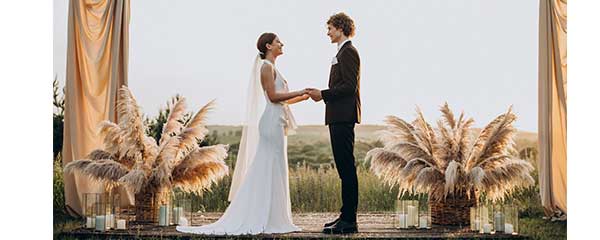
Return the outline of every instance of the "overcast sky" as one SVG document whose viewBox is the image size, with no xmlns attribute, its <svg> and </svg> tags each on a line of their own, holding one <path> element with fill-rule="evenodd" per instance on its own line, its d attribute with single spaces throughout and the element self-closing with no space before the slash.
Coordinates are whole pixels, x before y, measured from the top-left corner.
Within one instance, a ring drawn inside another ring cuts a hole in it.
<svg viewBox="0 0 600 240">
<path fill-rule="evenodd" d="M 414 119 L 416 105 L 423 110 L 427 119 L 432 123 L 439 118 L 439 107 L 446 100 L 455 111 L 463 110 L 476 121 L 475 126 L 479 128 L 507 109 L 511 103 L 518 117 L 515 127 L 522 130 L 537 131 L 537 76 L 538 0 L 493 0 L 327 1 L 312 0 L 296 1 L 253 1 L 133 0 L 131 6 L 129 84 L 145 113 L 153 117 L 170 97 L 178 93 L 188 98 L 188 109 L 194 111 L 212 99 L 217 99 L 217 109 L 210 116 L 209 124 L 233 125 L 242 123 L 251 64 L 256 54 L 256 41 L 261 32 L 276 32 L 285 45 L 284 54 L 277 59 L 277 67 L 286 77 L 292 90 L 308 87 L 326 88 L 331 59 L 337 51 L 326 35 L 326 21 L 331 14 L 341 11 L 345 12 L 355 20 L 357 36 L 352 40 L 361 57 L 361 88 L 363 124 L 381 124 L 385 115 L 395 115 L 408 120 Z M 66 66 L 67 24 L 68 0 L 54 0 L 54 71 L 63 86 Z M 291 107 L 299 124 L 324 124 L 324 103 L 308 101 Z"/>
</svg>

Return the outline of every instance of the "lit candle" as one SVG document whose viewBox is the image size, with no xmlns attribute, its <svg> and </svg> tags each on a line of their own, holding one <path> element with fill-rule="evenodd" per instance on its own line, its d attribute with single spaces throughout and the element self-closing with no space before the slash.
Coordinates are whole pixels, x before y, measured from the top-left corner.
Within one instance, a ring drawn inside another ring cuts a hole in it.
<svg viewBox="0 0 600 240">
<path fill-rule="evenodd" d="M 86 220 L 86 228 L 95 228 L 95 218 L 91 217 L 87 217 Z"/>
<path fill-rule="evenodd" d="M 504 232 L 507 234 L 513 234 L 514 232 L 514 226 L 512 224 L 508 223 L 506 223 L 504 227 Z"/>
<path fill-rule="evenodd" d="M 101 231 L 105 231 L 106 229 L 106 221 L 105 223 L 106 218 L 105 215 L 98 215 L 95 220 L 96 224 L 95 225 L 95 230 Z"/>
<path fill-rule="evenodd" d="M 405 214 L 399 214 L 398 216 L 399 220 L 399 224 L 400 228 L 407 228 L 407 215 Z"/>
<path fill-rule="evenodd" d="M 125 230 L 126 228 L 126 220 L 122 219 L 118 219 L 117 222 L 117 229 L 121 230 Z"/>
<path fill-rule="evenodd" d="M 492 227 L 492 225 L 488 223 L 484 223 L 483 226 L 483 233 L 491 233 Z"/>
<path fill-rule="evenodd" d="M 419 228 L 427 228 L 428 226 L 428 220 L 427 216 L 421 216 L 419 219 Z"/>
</svg>

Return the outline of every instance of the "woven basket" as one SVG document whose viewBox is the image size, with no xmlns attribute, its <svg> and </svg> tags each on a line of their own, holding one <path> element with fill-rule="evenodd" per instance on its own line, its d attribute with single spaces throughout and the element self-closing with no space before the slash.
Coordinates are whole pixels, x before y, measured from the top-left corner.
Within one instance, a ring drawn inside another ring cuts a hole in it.
<svg viewBox="0 0 600 240">
<path fill-rule="evenodd" d="M 158 210 L 161 203 L 165 203 L 169 202 L 170 198 L 170 192 L 166 191 L 166 189 L 162 189 L 155 192 L 144 189 L 139 193 L 135 195 L 135 208 L 136 222 L 140 224 L 153 224 L 158 223 Z"/>
<path fill-rule="evenodd" d="M 432 224 L 439 225 L 466 226 L 470 225 L 470 208 L 476 205 L 477 202 L 475 197 L 468 198 L 465 193 L 457 193 L 446 198 L 445 201 L 438 201 L 430 200 L 429 203 L 431 210 L 431 216 Z M 475 196 L 472 193 L 471 196 Z"/>
</svg>

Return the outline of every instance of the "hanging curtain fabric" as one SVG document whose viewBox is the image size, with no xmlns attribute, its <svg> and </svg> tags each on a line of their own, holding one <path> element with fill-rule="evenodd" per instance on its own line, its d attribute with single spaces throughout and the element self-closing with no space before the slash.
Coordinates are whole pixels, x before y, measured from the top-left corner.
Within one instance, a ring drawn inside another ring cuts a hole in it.
<svg viewBox="0 0 600 240">
<path fill-rule="evenodd" d="M 539 176 L 541 200 L 547 216 L 566 219 L 567 207 L 567 161 L 566 156 L 567 144 L 566 140 L 567 132 L 566 86 L 567 82 L 567 0 L 540 0 L 539 25 L 539 71 L 538 75 L 539 87 L 538 135 L 539 141 Z"/>
<path fill-rule="evenodd" d="M 68 39 L 66 81 L 63 156 L 63 166 L 74 160 L 82 159 L 91 151 L 103 145 L 97 135 L 97 125 L 104 120 L 117 121 L 116 109 L 117 91 L 120 86 L 127 84 L 128 43 L 130 10 L 129 0 L 71 0 L 69 4 L 68 19 Z M 81 202 L 83 193 L 104 191 L 105 186 L 96 182 L 85 176 L 74 174 L 65 174 L 64 178 L 66 207 L 69 214 L 76 216 L 81 216 L 82 210 Z M 133 205 L 133 195 L 120 187 L 121 204 Z"/>
</svg>

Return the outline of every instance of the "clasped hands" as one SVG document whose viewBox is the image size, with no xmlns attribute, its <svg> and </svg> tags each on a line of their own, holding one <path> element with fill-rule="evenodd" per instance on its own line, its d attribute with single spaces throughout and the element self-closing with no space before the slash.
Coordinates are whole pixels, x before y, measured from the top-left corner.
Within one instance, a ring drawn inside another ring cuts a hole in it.
<svg viewBox="0 0 600 240">
<path fill-rule="evenodd" d="M 321 91 L 315 88 L 305 88 L 302 92 L 302 96 L 304 100 L 306 100 L 310 97 L 313 101 L 317 102 L 321 100 L 322 100 L 322 98 Z"/>
</svg>

